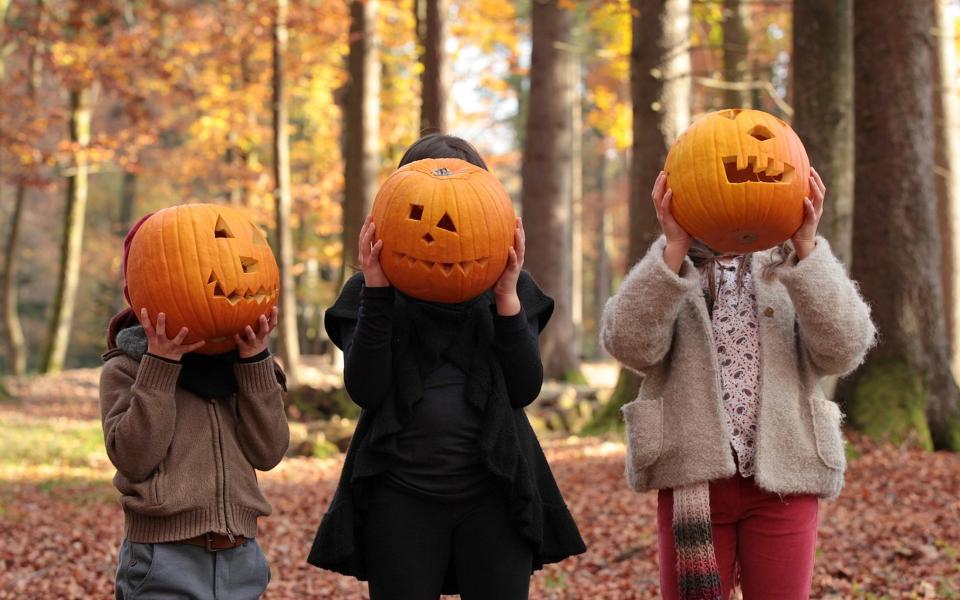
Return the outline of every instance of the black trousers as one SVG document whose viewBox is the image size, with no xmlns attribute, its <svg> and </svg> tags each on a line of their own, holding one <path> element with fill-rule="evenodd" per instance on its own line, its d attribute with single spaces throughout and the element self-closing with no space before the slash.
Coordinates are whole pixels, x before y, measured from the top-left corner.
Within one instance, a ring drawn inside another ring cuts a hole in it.
<svg viewBox="0 0 960 600">
<path fill-rule="evenodd" d="M 508 518 L 505 494 L 499 489 L 470 500 L 444 502 L 429 500 L 381 483 L 373 492 L 363 534 L 370 595 L 371 600 L 436 600 L 441 595 L 441 588 L 449 567 L 455 568 L 461 598 L 465 600 L 527 600 L 532 566 L 532 547 L 515 529 Z"/>
</svg>

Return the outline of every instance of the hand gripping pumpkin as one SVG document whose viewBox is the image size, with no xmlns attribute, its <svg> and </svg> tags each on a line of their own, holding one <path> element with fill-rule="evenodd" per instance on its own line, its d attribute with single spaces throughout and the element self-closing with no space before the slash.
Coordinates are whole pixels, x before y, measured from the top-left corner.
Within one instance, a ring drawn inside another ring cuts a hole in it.
<svg viewBox="0 0 960 600">
<path fill-rule="evenodd" d="M 770 248 L 789 239 L 803 223 L 804 199 L 809 193 L 810 166 L 806 152 L 797 134 L 783 121 L 763 111 L 744 109 L 729 109 L 709 114 L 699 119 L 679 137 L 668 154 L 665 169 L 669 186 L 673 191 L 673 213 L 678 223 L 691 235 L 717 251 L 738 254 Z"/>
<path fill-rule="evenodd" d="M 373 215 L 377 236 L 383 243 L 380 258 L 384 273 L 393 286 L 412 297 L 430 301 L 456 303 L 475 297 L 489 289 L 503 273 L 514 238 L 515 214 L 509 196 L 496 178 L 486 170 L 459 159 L 421 159 L 401 167 L 384 182 L 374 202 Z"/>
<path fill-rule="evenodd" d="M 152 321 L 160 311 L 166 313 L 166 334 L 172 338 L 185 325 L 190 331 L 184 343 L 207 341 L 197 352 L 208 354 L 223 353 L 236 347 L 233 336 L 249 324 L 255 328 L 258 318 L 276 305 L 279 295 L 279 269 L 268 242 L 259 228 L 241 211 L 225 206 L 209 204 L 190 204 L 160 210 L 145 220 L 133 237 L 126 263 L 126 278 L 130 304 L 138 316 L 142 307 L 148 309 Z"/>
</svg>

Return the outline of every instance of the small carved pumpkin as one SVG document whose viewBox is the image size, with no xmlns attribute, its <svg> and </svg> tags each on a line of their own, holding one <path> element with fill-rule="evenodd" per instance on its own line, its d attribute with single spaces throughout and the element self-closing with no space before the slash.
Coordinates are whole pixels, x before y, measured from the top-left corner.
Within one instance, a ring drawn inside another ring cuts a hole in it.
<svg viewBox="0 0 960 600">
<path fill-rule="evenodd" d="M 160 210 L 145 220 L 133 237 L 126 263 L 126 277 L 130 303 L 138 317 L 142 308 L 146 307 L 153 322 L 160 311 L 166 313 L 166 334 L 172 339 L 184 325 L 191 330 L 185 342 L 207 341 L 197 352 L 208 354 L 223 353 L 236 347 L 233 336 L 249 324 L 255 328 L 258 318 L 276 305 L 279 295 L 279 269 L 271 249 L 263 233 L 243 212 L 230 207 L 210 204 L 190 204 Z"/>
<path fill-rule="evenodd" d="M 515 213 L 508 195 L 497 179 L 486 170 L 459 159 L 446 158 L 415 161 L 400 168 L 386 180 L 377 194 L 372 211 L 378 239 L 382 239 L 381 265 L 390 283 L 404 293 L 419 299 L 447 303 L 461 302 L 482 294 L 497 281 L 506 266 L 509 248 L 514 244 Z"/>
<path fill-rule="evenodd" d="M 669 186 L 673 191 L 673 213 L 678 223 L 691 235 L 718 251 L 738 254 L 770 248 L 789 239 L 802 224 L 805 198 L 809 192 L 810 165 L 806 152 L 798 136 L 785 122 L 763 111 L 744 109 L 729 109 L 709 114 L 699 119 L 678 138 L 668 155 L 665 168 Z"/>
</svg>

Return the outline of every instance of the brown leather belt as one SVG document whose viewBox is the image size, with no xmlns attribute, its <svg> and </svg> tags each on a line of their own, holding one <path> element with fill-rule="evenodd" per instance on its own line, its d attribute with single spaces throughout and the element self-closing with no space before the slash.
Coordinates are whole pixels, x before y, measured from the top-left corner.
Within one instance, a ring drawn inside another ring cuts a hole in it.
<svg viewBox="0 0 960 600">
<path fill-rule="evenodd" d="M 201 547 L 211 552 L 215 552 L 238 547 L 247 541 L 245 537 L 240 535 L 230 536 L 217 533 L 208 533 L 184 540 L 179 540 L 177 543 L 189 544 Z"/>
</svg>

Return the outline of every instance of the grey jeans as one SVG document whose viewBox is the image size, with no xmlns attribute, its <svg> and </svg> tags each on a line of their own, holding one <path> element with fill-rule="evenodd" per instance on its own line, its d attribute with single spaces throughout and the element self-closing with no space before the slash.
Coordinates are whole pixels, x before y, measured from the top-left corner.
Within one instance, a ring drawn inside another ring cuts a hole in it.
<svg viewBox="0 0 960 600">
<path fill-rule="evenodd" d="M 137 543 L 124 539 L 120 551 L 115 594 L 116 600 L 254 600 L 260 598 L 270 581 L 270 570 L 266 558 L 254 538 L 235 548 L 214 552 L 193 545 L 170 543 L 147 544 Z"/>
</svg>

